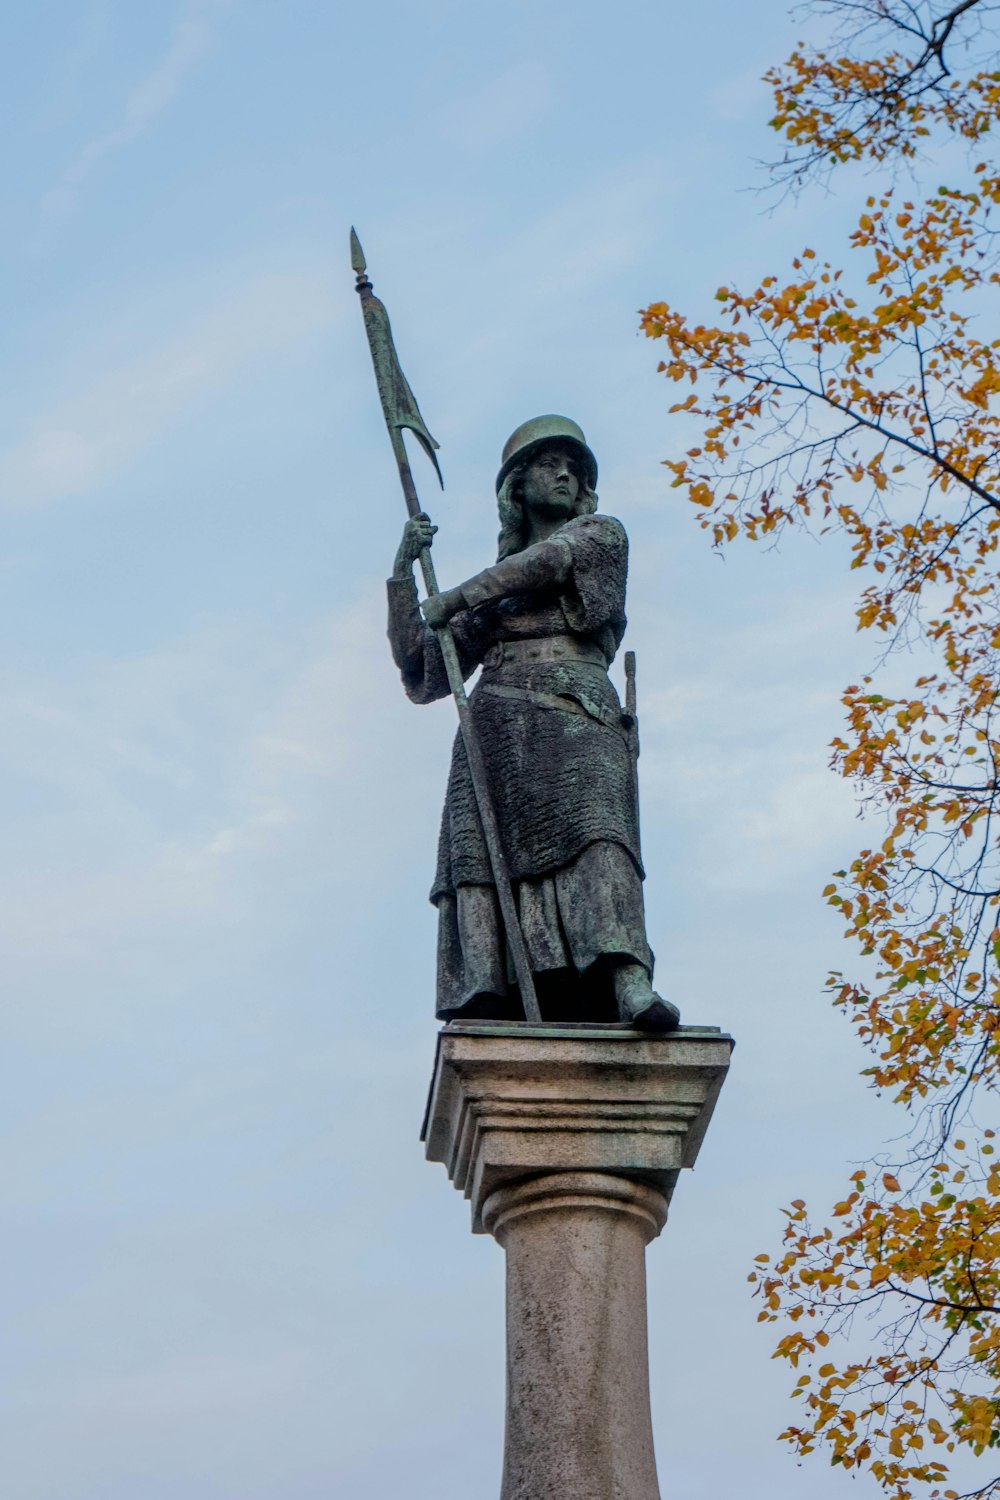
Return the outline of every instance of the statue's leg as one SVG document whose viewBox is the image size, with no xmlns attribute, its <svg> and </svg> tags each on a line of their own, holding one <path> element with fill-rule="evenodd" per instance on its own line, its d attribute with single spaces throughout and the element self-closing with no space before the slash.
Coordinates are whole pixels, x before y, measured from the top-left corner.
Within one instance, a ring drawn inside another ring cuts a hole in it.
<svg viewBox="0 0 1000 1500">
<path fill-rule="evenodd" d="M 577 858 L 554 875 L 560 917 L 574 966 L 579 974 L 606 974 L 618 1016 L 643 1030 L 663 1032 L 675 1029 L 680 1019 L 678 1009 L 652 989 L 653 956 L 646 939 L 642 878 L 628 850 L 613 841 L 598 841 L 586 847 Z"/>
<path fill-rule="evenodd" d="M 509 992 L 502 922 L 495 890 L 492 885 L 461 885 L 458 890 L 439 899 L 438 984 L 437 1016 L 445 1021 L 469 1018 L 508 1020 L 516 1018 L 520 1013 Z"/>
</svg>

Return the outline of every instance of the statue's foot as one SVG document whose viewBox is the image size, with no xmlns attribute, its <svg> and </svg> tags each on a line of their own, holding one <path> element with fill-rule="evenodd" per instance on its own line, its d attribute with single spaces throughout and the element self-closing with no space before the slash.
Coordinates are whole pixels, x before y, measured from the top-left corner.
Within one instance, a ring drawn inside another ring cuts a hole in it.
<svg viewBox="0 0 1000 1500">
<path fill-rule="evenodd" d="M 680 1025 L 680 1012 L 676 1006 L 660 997 L 652 988 L 648 975 L 641 965 L 633 963 L 620 966 L 615 975 L 615 994 L 620 1016 L 637 1029 L 658 1034 L 669 1033 Z"/>
<path fill-rule="evenodd" d="M 640 1030 L 663 1034 L 677 1029 L 680 1023 L 680 1011 L 673 1003 L 664 1000 L 654 993 L 652 1003 L 630 1017 L 633 1026 Z"/>
</svg>

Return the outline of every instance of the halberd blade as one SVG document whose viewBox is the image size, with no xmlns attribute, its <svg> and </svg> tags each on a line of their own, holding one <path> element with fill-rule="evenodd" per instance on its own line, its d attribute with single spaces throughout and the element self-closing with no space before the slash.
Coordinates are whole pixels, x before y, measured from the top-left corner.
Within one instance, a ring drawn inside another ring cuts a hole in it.
<svg viewBox="0 0 1000 1500">
<path fill-rule="evenodd" d="M 351 260 L 352 268 L 357 275 L 363 275 L 366 271 L 366 262 L 360 241 L 355 230 L 352 225 L 350 233 Z"/>
</svg>

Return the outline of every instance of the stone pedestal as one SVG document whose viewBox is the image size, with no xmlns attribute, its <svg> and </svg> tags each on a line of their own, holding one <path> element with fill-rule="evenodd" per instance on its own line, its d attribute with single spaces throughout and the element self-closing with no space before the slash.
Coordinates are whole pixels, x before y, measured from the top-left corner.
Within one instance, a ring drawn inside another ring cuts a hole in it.
<svg viewBox="0 0 1000 1500">
<path fill-rule="evenodd" d="M 449 1025 L 441 1032 L 423 1135 L 429 1159 L 444 1162 L 453 1183 L 471 1200 L 473 1231 L 492 1233 L 507 1252 L 507 1411 L 502 1500 L 659 1500 L 650 1420 L 646 1323 L 645 1246 L 661 1232 L 679 1169 L 693 1164 L 726 1072 L 733 1041 L 716 1030 L 687 1027 L 657 1039 L 616 1026 L 516 1026 L 469 1023 Z"/>
</svg>

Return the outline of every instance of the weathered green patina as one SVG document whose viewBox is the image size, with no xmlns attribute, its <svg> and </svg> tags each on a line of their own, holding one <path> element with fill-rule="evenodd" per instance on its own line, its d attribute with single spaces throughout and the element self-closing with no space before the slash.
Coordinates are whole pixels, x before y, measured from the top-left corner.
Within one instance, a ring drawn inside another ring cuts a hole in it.
<svg viewBox="0 0 1000 1500">
<path fill-rule="evenodd" d="M 619 521 L 597 514 L 597 463 L 578 424 L 555 414 L 534 418 L 514 431 L 504 448 L 496 488 L 501 528 L 496 564 L 456 588 L 439 592 L 430 553 L 435 528 L 420 507 L 401 434 L 413 431 L 439 474 L 436 448 L 397 359 L 385 306 L 373 294 L 359 240 L 351 230 L 351 252 L 377 384 L 409 515 L 389 585 L 389 640 L 407 692 L 417 704 L 453 695 L 459 715 L 431 898 L 439 910 L 437 1013 L 441 1019 L 483 1018 L 558 1021 L 623 1021 L 648 1031 L 671 1031 L 679 1013 L 652 990 L 652 955 L 646 940 L 639 841 L 633 658 L 627 653 L 628 701 L 624 712 L 607 672 L 624 632 L 628 541 Z M 412 569 L 419 560 L 428 598 L 420 606 Z M 463 683 L 478 667 L 483 670 L 470 697 Z"/>
<path fill-rule="evenodd" d="M 482 752 L 542 1014 L 546 1020 L 624 1020 L 648 1030 L 670 1030 L 678 1013 L 651 990 L 652 956 L 645 935 L 635 762 L 637 743 L 634 708 L 624 712 L 607 671 L 624 634 L 628 539 L 619 521 L 596 513 L 596 461 L 576 424 L 550 415 L 524 425 L 507 444 L 498 480 L 500 533 L 497 563 L 419 606 L 411 567 L 420 550 L 430 547 L 435 529 L 424 514 L 408 521 L 388 586 L 390 643 L 409 698 L 423 705 L 446 695 L 449 686 L 438 631 L 450 626 L 463 677 L 483 669 L 468 704 Z M 454 746 L 431 897 L 439 911 L 438 1014 L 442 1019 L 517 1017 L 520 1007 L 464 745 L 459 737 Z"/>
</svg>

